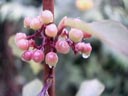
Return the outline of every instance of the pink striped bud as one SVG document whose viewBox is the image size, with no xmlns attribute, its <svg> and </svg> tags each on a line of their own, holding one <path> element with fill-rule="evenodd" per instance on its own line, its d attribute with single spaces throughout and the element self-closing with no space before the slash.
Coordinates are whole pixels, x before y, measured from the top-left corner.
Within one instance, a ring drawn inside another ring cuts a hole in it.
<svg viewBox="0 0 128 96">
<path fill-rule="evenodd" d="M 75 46 L 75 50 L 81 53 L 82 53 L 82 54 L 84 58 L 88 58 L 89 57 L 92 50 L 92 48 L 90 44 L 91 43 L 87 43 L 81 42 L 79 44 L 78 42 Z"/>
<path fill-rule="evenodd" d="M 76 43 L 81 41 L 83 37 L 83 32 L 82 31 L 78 29 L 72 28 L 69 33 L 69 37 L 72 41 Z"/>
<path fill-rule="evenodd" d="M 29 50 L 25 51 L 22 55 L 22 60 L 25 61 L 30 61 L 32 57 L 33 53 L 33 51 L 30 51 Z"/>
<path fill-rule="evenodd" d="M 55 37 L 56 36 L 58 31 L 56 25 L 55 24 L 51 24 L 47 26 L 46 25 L 45 34 L 50 37 Z"/>
<path fill-rule="evenodd" d="M 48 64 L 50 66 L 56 66 L 56 65 L 58 61 L 58 57 L 56 53 L 54 52 L 50 52 L 46 54 L 45 60 L 46 64 Z"/>
<path fill-rule="evenodd" d="M 32 58 L 35 62 L 40 63 L 44 60 L 44 54 L 42 50 L 35 50 L 35 52 L 33 54 Z"/>
<path fill-rule="evenodd" d="M 28 40 L 24 39 L 20 39 L 22 40 L 17 41 L 16 44 L 21 50 L 26 50 L 30 47 L 29 46 Z"/>
<path fill-rule="evenodd" d="M 30 28 L 34 29 L 32 30 L 37 30 L 41 28 L 42 27 L 42 23 L 40 22 L 39 18 L 33 18 L 30 24 Z"/>
<path fill-rule="evenodd" d="M 48 24 L 52 22 L 53 22 L 53 16 L 52 12 L 48 10 L 44 10 L 43 12 L 42 10 L 41 19 L 44 24 Z"/>
<path fill-rule="evenodd" d="M 27 37 L 25 33 L 16 33 L 15 38 L 15 42 L 16 42 L 22 39 L 26 39 Z"/>
<path fill-rule="evenodd" d="M 32 18 L 28 17 L 25 17 L 24 22 L 24 27 L 29 28 L 30 28 L 30 25 Z"/>
<path fill-rule="evenodd" d="M 70 47 L 66 41 L 64 40 L 58 40 L 56 43 L 55 47 L 57 51 L 57 52 L 61 53 L 66 54 L 70 51 Z"/>
</svg>

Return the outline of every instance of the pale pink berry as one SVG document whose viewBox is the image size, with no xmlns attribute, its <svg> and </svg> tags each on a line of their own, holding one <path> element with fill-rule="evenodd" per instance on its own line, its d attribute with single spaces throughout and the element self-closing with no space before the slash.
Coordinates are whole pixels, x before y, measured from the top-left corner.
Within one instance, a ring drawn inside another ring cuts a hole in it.
<svg viewBox="0 0 128 96">
<path fill-rule="evenodd" d="M 84 53 L 88 54 L 89 53 L 92 51 L 92 45 L 91 47 L 90 43 L 86 43 L 84 49 Z"/>
<path fill-rule="evenodd" d="M 40 63 L 44 60 L 44 54 L 42 50 L 35 50 L 35 52 L 33 54 L 32 58 L 35 62 Z"/>
<path fill-rule="evenodd" d="M 49 23 L 53 22 L 53 16 L 52 12 L 48 10 L 43 10 L 45 11 L 42 11 L 41 15 L 41 19 L 44 24 L 49 24 Z"/>
<path fill-rule="evenodd" d="M 16 42 L 22 39 L 26 39 L 27 37 L 25 33 L 16 33 L 15 38 L 15 42 Z"/>
<path fill-rule="evenodd" d="M 83 32 L 82 31 L 78 29 L 72 28 L 69 33 L 69 37 L 72 41 L 76 43 L 81 41 L 83 37 Z"/>
<path fill-rule="evenodd" d="M 85 43 L 84 42 L 80 42 L 75 45 L 75 50 L 83 53 L 84 51 Z"/>
<path fill-rule="evenodd" d="M 33 53 L 33 51 L 32 50 L 29 50 L 25 51 L 22 55 L 22 60 L 25 61 L 30 61 L 32 57 Z"/>
<path fill-rule="evenodd" d="M 90 56 L 92 49 L 91 45 L 89 44 L 91 43 L 88 43 L 84 46 L 86 46 L 83 53 L 82 54 L 83 59 L 84 58 L 88 58 Z"/>
<path fill-rule="evenodd" d="M 54 52 L 50 52 L 46 54 L 45 60 L 46 64 L 48 64 L 50 66 L 56 66 L 56 65 L 58 61 L 58 57 L 56 53 Z"/>
<path fill-rule="evenodd" d="M 34 30 L 37 30 L 41 28 L 42 27 L 42 23 L 40 22 L 39 18 L 34 18 L 31 20 L 30 27 L 31 28 Z"/>
<path fill-rule="evenodd" d="M 58 40 L 56 43 L 55 47 L 57 51 L 57 52 L 61 53 L 66 54 L 70 51 L 70 47 L 66 41 L 64 40 Z"/>
<path fill-rule="evenodd" d="M 45 34 L 50 37 L 55 37 L 56 36 L 58 31 L 56 25 L 55 24 L 51 24 L 47 26 L 46 25 Z"/>
<path fill-rule="evenodd" d="M 32 19 L 31 17 L 25 17 L 24 22 L 24 27 L 29 28 L 30 28 L 30 24 Z"/>
<path fill-rule="evenodd" d="M 41 18 L 41 15 L 40 15 L 36 17 L 38 18 L 38 19 L 42 25 L 44 24 Z"/>
<path fill-rule="evenodd" d="M 89 57 L 92 50 L 92 48 L 90 44 L 91 43 L 87 43 L 81 42 L 79 44 L 78 42 L 75 46 L 75 50 L 85 55 L 82 56 L 85 57 L 87 57 L 85 58 Z"/>
<path fill-rule="evenodd" d="M 22 40 L 18 40 L 16 43 L 17 46 L 22 50 L 26 50 L 30 47 L 29 46 L 28 40 L 24 39 L 20 39 Z"/>
</svg>

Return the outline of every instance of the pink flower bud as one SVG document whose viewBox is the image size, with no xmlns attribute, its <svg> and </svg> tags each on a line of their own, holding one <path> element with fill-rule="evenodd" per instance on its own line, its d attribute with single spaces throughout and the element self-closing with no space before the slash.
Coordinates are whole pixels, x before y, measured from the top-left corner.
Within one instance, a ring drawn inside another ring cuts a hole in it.
<svg viewBox="0 0 128 96">
<path fill-rule="evenodd" d="M 61 53 L 66 54 L 70 51 L 70 47 L 66 41 L 64 40 L 58 40 L 56 43 L 55 47 L 57 51 Z"/>
<path fill-rule="evenodd" d="M 29 28 L 30 28 L 30 25 L 32 18 L 28 17 L 25 17 L 24 22 L 24 27 Z"/>
<path fill-rule="evenodd" d="M 33 53 L 33 51 L 30 51 L 29 50 L 25 51 L 22 55 L 22 60 L 25 61 L 30 61 L 32 57 Z"/>
<path fill-rule="evenodd" d="M 92 50 L 92 45 L 91 47 L 90 43 L 86 43 L 85 45 L 84 52 L 85 53 L 91 52 Z"/>
<path fill-rule="evenodd" d="M 48 24 L 52 22 L 53 22 L 53 16 L 52 12 L 48 10 L 44 10 L 43 12 L 42 10 L 41 19 L 44 24 Z"/>
<path fill-rule="evenodd" d="M 82 53 L 84 58 L 88 58 L 89 57 L 92 50 L 92 48 L 90 44 L 91 43 L 87 43 L 82 42 L 78 43 L 75 45 L 75 50 L 81 53 Z"/>
<path fill-rule="evenodd" d="M 27 37 L 25 33 L 16 33 L 15 38 L 15 42 L 16 42 L 22 39 L 26 39 Z"/>
<path fill-rule="evenodd" d="M 30 24 L 30 28 L 34 29 L 32 30 L 37 30 L 41 28 L 42 27 L 42 23 L 40 22 L 39 18 L 33 18 Z"/>
<path fill-rule="evenodd" d="M 81 41 L 83 37 L 83 32 L 80 30 L 73 28 L 72 28 L 69 33 L 69 37 L 72 41 L 76 43 Z"/>
<path fill-rule="evenodd" d="M 17 46 L 22 50 L 27 50 L 29 47 L 28 40 L 24 39 L 20 39 L 22 40 L 18 40 L 16 43 Z"/>
<path fill-rule="evenodd" d="M 33 54 L 32 58 L 35 62 L 40 63 L 44 60 L 44 54 L 42 50 L 35 50 L 35 52 Z"/>
<path fill-rule="evenodd" d="M 58 57 L 56 53 L 54 52 L 50 52 L 46 54 L 45 60 L 46 64 L 48 64 L 50 66 L 56 66 L 56 65 L 58 61 Z"/>
<path fill-rule="evenodd" d="M 58 31 L 56 25 L 55 24 L 51 24 L 47 26 L 46 25 L 45 34 L 50 37 L 55 37 L 56 36 Z"/>
</svg>

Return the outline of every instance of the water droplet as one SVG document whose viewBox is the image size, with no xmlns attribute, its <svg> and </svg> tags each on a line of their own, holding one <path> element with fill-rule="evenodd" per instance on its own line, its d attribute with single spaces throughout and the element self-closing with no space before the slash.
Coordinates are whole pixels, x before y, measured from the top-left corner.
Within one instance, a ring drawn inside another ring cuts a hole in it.
<svg viewBox="0 0 128 96">
<path fill-rule="evenodd" d="M 50 66 L 49 64 L 49 68 L 52 68 L 54 66 Z"/>
<path fill-rule="evenodd" d="M 83 53 L 82 56 L 83 58 L 87 59 L 90 55 L 90 53 L 88 54 Z"/>
</svg>

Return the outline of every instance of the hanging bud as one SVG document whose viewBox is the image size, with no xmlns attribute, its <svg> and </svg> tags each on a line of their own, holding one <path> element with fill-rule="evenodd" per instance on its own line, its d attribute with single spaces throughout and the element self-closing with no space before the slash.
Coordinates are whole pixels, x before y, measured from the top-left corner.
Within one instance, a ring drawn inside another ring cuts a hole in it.
<svg viewBox="0 0 128 96">
<path fill-rule="evenodd" d="M 76 43 L 81 41 L 83 37 L 83 32 L 82 31 L 78 29 L 72 28 L 69 32 L 69 37 L 72 41 Z"/>
<path fill-rule="evenodd" d="M 46 54 L 45 60 L 46 64 L 48 64 L 50 66 L 56 66 L 56 65 L 58 61 L 58 57 L 56 53 L 54 52 L 50 52 Z"/>
</svg>

